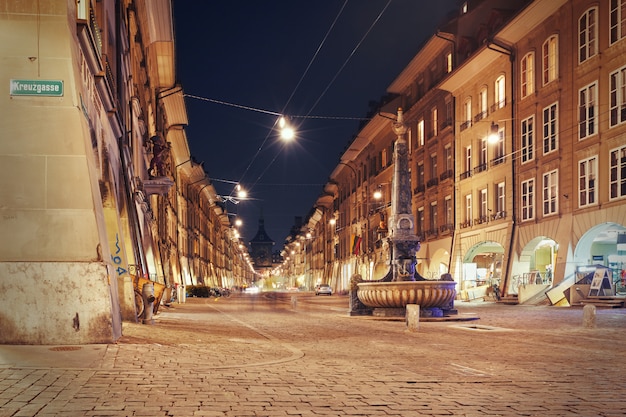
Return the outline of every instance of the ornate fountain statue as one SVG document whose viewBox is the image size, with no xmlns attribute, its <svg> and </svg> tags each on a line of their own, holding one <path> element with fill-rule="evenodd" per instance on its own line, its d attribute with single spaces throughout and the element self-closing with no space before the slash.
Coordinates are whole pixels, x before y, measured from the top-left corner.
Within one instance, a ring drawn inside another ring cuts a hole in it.
<svg viewBox="0 0 626 417">
<path fill-rule="evenodd" d="M 416 262 L 416 253 L 420 248 L 420 241 L 415 231 L 411 200 L 411 184 L 408 166 L 408 150 L 405 136 L 407 128 L 403 118 L 403 112 L 400 108 L 392 128 L 397 137 L 394 147 L 394 172 L 392 189 L 391 212 L 389 219 L 389 244 L 391 268 L 385 277 L 377 281 L 364 281 L 359 277 L 353 277 L 351 284 L 350 315 L 370 314 L 388 316 L 405 316 L 406 304 L 418 304 L 422 313 L 426 309 L 441 311 L 452 311 L 456 293 L 455 288 L 456 283 L 448 278 L 436 281 L 423 279 L 415 270 Z"/>
</svg>

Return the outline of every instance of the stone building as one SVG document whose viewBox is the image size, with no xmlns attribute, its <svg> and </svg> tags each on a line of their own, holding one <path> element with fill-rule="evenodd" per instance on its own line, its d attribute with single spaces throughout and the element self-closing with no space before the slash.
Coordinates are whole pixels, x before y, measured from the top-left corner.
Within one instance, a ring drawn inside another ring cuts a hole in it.
<svg viewBox="0 0 626 417">
<path fill-rule="evenodd" d="M 246 279 L 250 268 L 232 233 L 232 228 L 202 167 L 191 158 L 184 129 L 187 119 L 182 89 L 176 82 L 171 0 L 130 1 L 96 0 L 6 1 L 0 13 L 1 55 L 0 84 L 6 86 L 0 102 L 0 130 L 5 140 L 0 141 L 0 249 L 0 343 L 49 344 L 108 343 L 121 337 L 122 320 L 136 320 L 142 303 L 141 291 L 143 283 L 153 283 L 158 302 L 171 300 L 172 291 L 197 282 L 232 282 Z"/>
<path fill-rule="evenodd" d="M 319 225 L 334 221 L 333 256 L 325 258 L 324 279 L 338 290 L 347 289 L 350 275 L 358 273 L 365 279 L 379 279 L 385 269 L 384 230 L 380 205 L 370 206 L 374 190 L 383 190 L 391 177 L 392 112 L 400 105 L 409 124 L 414 215 L 423 246 L 417 254 L 419 274 L 431 279 L 449 271 L 457 282 L 458 297 L 468 299 L 485 296 L 496 283 L 511 302 L 567 304 L 577 300 L 570 288 L 598 264 L 610 269 L 616 289 L 623 291 L 623 284 L 618 278 L 626 266 L 626 248 L 617 243 L 626 241 L 626 156 L 624 76 L 626 64 L 625 16 L 619 2 L 578 0 L 501 2 L 486 0 L 465 2 L 456 17 L 440 27 L 388 89 L 389 95 L 347 148 L 316 205 L 322 216 Z M 354 235 L 362 237 L 363 252 L 353 252 Z M 328 191 L 334 196 L 333 204 L 328 204 Z"/>
</svg>

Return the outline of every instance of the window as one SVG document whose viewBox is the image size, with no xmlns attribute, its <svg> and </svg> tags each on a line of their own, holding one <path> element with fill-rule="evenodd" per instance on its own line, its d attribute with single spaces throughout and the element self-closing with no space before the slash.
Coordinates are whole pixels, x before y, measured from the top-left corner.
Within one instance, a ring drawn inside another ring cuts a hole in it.
<svg viewBox="0 0 626 417">
<path fill-rule="evenodd" d="M 472 168 L 472 158 L 471 145 L 465 148 L 465 167 L 464 171 L 466 172 L 470 172 Z"/>
<path fill-rule="evenodd" d="M 453 222 L 453 208 L 451 196 L 447 196 L 444 201 L 445 219 L 445 223 L 450 226 Z"/>
<path fill-rule="evenodd" d="M 595 134 L 596 132 L 596 118 L 597 110 L 596 112 L 597 98 L 597 84 L 594 83 L 587 86 L 579 91 L 579 139 L 583 139 Z"/>
<path fill-rule="evenodd" d="M 445 109 L 446 115 L 445 113 L 446 118 L 445 123 L 446 121 L 446 126 L 448 126 L 452 125 L 452 122 L 454 114 L 454 109 L 452 100 L 448 99 L 446 99 L 445 105 Z"/>
<path fill-rule="evenodd" d="M 496 213 L 499 217 L 504 215 L 505 209 L 505 183 L 501 182 L 496 185 L 496 194 L 495 205 Z"/>
<path fill-rule="evenodd" d="M 521 183 L 521 219 L 522 221 L 534 219 L 534 179 L 529 179 Z"/>
<path fill-rule="evenodd" d="M 533 116 L 521 121 L 521 163 L 525 163 L 530 161 L 534 159 L 534 116 Z"/>
<path fill-rule="evenodd" d="M 487 89 L 488 88 L 484 87 L 480 90 L 478 98 L 479 104 L 479 120 L 484 118 L 487 117 L 488 113 L 488 106 Z"/>
<path fill-rule="evenodd" d="M 423 163 L 418 163 L 417 168 L 417 183 L 418 187 L 420 186 L 424 186 L 425 182 L 424 177 L 424 167 Z"/>
<path fill-rule="evenodd" d="M 610 191 L 610 199 L 620 198 L 626 196 L 626 146 L 621 147 L 610 151 L 610 181 L 609 185 Z"/>
<path fill-rule="evenodd" d="M 486 221 L 488 214 L 488 206 L 487 193 L 487 189 L 485 188 L 480 190 L 479 199 L 479 217 L 480 222 Z"/>
<path fill-rule="evenodd" d="M 493 165 L 497 165 L 503 163 L 505 160 L 505 147 L 504 136 L 505 138 L 504 128 L 500 128 L 498 131 L 498 136 L 497 141 L 494 146 L 495 150 L 494 160 L 493 161 Z"/>
<path fill-rule="evenodd" d="M 522 58 L 521 63 L 521 72 L 520 76 L 521 80 L 521 93 L 522 99 L 534 93 L 534 53 L 531 52 L 527 54 Z"/>
<path fill-rule="evenodd" d="M 387 167 L 388 166 L 387 149 L 382 149 L 381 154 L 381 168 L 383 169 Z"/>
<path fill-rule="evenodd" d="M 579 162 L 579 168 L 578 172 L 579 182 L 579 207 L 583 207 L 596 204 L 596 188 L 597 158 L 595 155 L 594 157 L 588 158 Z"/>
<path fill-rule="evenodd" d="M 424 207 L 419 207 L 417 213 L 417 234 L 423 237 L 424 233 Z"/>
<path fill-rule="evenodd" d="M 430 174 L 430 178 L 432 179 L 436 179 L 438 175 L 437 172 L 437 156 L 436 154 L 432 154 L 430 157 L 430 167 L 431 169 Z"/>
<path fill-rule="evenodd" d="M 545 216 L 557 213 L 558 205 L 558 171 L 554 170 L 543 175 L 543 215 Z"/>
<path fill-rule="evenodd" d="M 430 229 L 433 233 L 434 232 L 436 231 L 438 227 L 437 222 L 437 204 L 436 202 L 432 202 L 430 208 Z"/>
<path fill-rule="evenodd" d="M 578 30 L 579 48 L 579 63 L 582 63 L 591 57 L 595 56 L 597 52 L 597 8 L 591 8 L 584 13 L 579 20 Z"/>
<path fill-rule="evenodd" d="M 557 103 L 553 103 L 553 104 L 543 109 L 543 121 L 542 119 L 543 127 L 543 155 L 547 154 L 556 150 L 558 146 L 558 120 Z"/>
<path fill-rule="evenodd" d="M 469 194 L 465 196 L 465 220 L 467 225 L 471 225 L 473 216 L 472 213 L 472 196 L 473 195 Z"/>
<path fill-rule="evenodd" d="M 445 58 L 446 60 L 446 73 L 451 73 L 453 69 L 452 53 L 447 53 Z"/>
<path fill-rule="evenodd" d="M 505 107 L 506 101 L 505 75 L 500 75 L 502 76 L 498 77 L 495 83 L 495 94 L 494 98 L 495 106 L 497 109 Z"/>
<path fill-rule="evenodd" d="M 453 169 L 453 159 L 452 154 L 451 145 L 446 145 L 444 149 L 445 167 L 446 172 L 454 170 Z"/>
<path fill-rule="evenodd" d="M 609 122 L 611 127 L 615 126 L 626 121 L 626 67 L 624 67 L 610 74 L 609 78 L 610 92 L 610 118 Z"/>
<path fill-rule="evenodd" d="M 626 0 L 610 0 L 610 43 L 612 44 L 623 38 L 626 34 Z"/>
<path fill-rule="evenodd" d="M 477 172 L 481 172 L 487 169 L 488 159 L 488 141 L 486 138 L 482 139 L 480 143 L 479 164 L 477 168 Z"/>
<path fill-rule="evenodd" d="M 554 34 L 544 42 L 542 49 L 542 74 L 543 84 L 545 85 L 557 79 L 558 73 L 558 37 Z"/>
<path fill-rule="evenodd" d="M 471 126 L 472 120 L 471 98 L 467 98 L 463 104 L 463 122 L 461 126 L 461 130 L 463 130 L 470 126 Z"/>
<path fill-rule="evenodd" d="M 432 130 L 432 134 L 431 136 L 433 137 L 438 135 L 438 112 L 436 107 L 435 107 L 431 109 L 431 118 Z"/>
<path fill-rule="evenodd" d="M 424 146 L 425 135 L 424 126 L 424 120 L 420 119 L 417 125 L 417 138 L 416 145 L 419 146 Z"/>
</svg>

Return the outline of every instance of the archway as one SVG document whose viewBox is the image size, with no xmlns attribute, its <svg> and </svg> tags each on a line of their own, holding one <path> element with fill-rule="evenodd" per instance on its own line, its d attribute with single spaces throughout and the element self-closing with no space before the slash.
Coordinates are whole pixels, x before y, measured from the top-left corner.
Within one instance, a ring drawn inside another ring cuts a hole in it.
<svg viewBox="0 0 626 417">
<path fill-rule="evenodd" d="M 503 275 L 503 264 L 504 248 L 499 243 L 492 241 L 484 241 L 473 246 L 467 251 L 463 260 L 463 267 L 462 274 L 463 278 L 462 285 L 462 290 L 468 290 L 468 297 L 471 298 L 470 293 L 477 297 L 487 294 L 487 289 L 492 287 L 494 284 L 499 285 Z"/>
<path fill-rule="evenodd" d="M 546 236 L 538 236 L 528 242 L 522 250 L 518 261 L 515 263 L 512 278 L 508 284 L 508 294 L 518 294 L 520 286 L 535 285 L 553 285 L 553 275 L 559 247 L 558 243 L 551 238 Z"/>
<path fill-rule="evenodd" d="M 626 286 L 623 278 L 626 278 L 626 234 L 626 227 L 617 223 L 607 222 L 595 226 L 589 229 L 580 239 L 574 251 L 574 261 L 577 266 L 577 276 L 583 275 L 596 265 L 601 265 L 610 269 L 612 273 L 612 277 L 616 292 L 621 293 L 626 292 Z"/>
</svg>

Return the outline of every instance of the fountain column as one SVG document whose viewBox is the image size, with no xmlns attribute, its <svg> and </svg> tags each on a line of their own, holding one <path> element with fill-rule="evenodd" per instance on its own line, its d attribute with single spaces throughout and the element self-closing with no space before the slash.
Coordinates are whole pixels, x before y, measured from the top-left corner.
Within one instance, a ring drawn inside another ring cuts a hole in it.
<svg viewBox="0 0 626 417">
<path fill-rule="evenodd" d="M 394 173 L 392 183 L 391 212 L 389 221 L 390 247 L 392 257 L 393 281 L 414 281 L 416 261 L 415 253 L 420 249 L 420 242 L 415 232 L 415 223 L 412 211 L 411 190 L 411 181 L 408 163 L 408 147 L 405 135 L 408 129 L 403 118 L 403 109 L 399 108 L 397 114 L 397 120 L 392 124 L 392 128 L 397 137 L 394 146 Z"/>
</svg>

